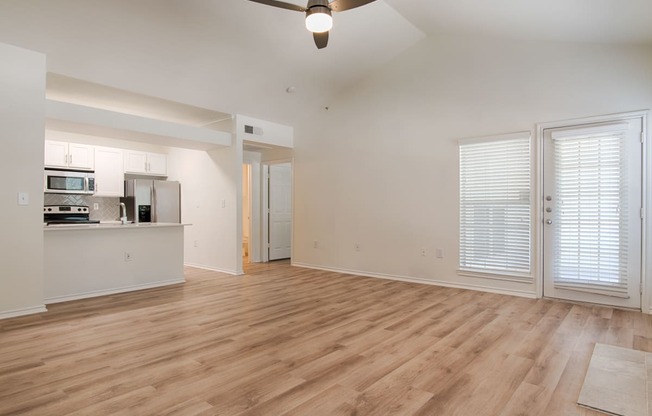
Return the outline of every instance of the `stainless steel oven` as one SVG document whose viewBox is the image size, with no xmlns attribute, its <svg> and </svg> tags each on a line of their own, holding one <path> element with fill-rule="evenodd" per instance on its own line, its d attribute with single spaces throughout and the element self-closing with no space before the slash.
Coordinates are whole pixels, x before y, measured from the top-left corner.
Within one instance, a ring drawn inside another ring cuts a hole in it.
<svg viewBox="0 0 652 416">
<path fill-rule="evenodd" d="M 95 174 L 91 171 L 82 171 L 58 169 L 46 169 L 44 176 L 44 193 L 75 194 L 92 195 L 95 191 Z"/>
<path fill-rule="evenodd" d="M 101 222 L 98 220 L 90 220 L 89 207 L 87 206 L 62 206 L 46 205 L 44 208 L 44 223 L 49 226 L 54 225 L 69 225 L 80 224 L 84 225 L 91 224 L 95 224 Z"/>
</svg>

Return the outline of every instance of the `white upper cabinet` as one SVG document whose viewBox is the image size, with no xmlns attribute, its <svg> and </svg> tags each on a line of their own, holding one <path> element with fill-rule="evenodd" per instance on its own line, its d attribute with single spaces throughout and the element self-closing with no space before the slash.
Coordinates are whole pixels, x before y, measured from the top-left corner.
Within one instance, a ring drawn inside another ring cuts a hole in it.
<svg viewBox="0 0 652 416">
<path fill-rule="evenodd" d="M 123 150 L 119 149 L 103 147 L 95 147 L 95 186 L 96 190 L 94 196 L 111 197 L 124 197 Z"/>
<path fill-rule="evenodd" d="M 68 168 L 68 143 L 60 142 L 49 141 L 45 141 L 45 152 L 44 163 L 46 167 Z"/>
<path fill-rule="evenodd" d="M 69 161 L 69 168 L 88 169 L 94 169 L 94 146 L 71 143 L 70 142 L 68 147 Z"/>
<path fill-rule="evenodd" d="M 124 155 L 124 173 L 139 174 L 162 176 L 167 176 L 167 156 L 164 154 L 143 152 L 139 151 L 125 150 Z"/>
<path fill-rule="evenodd" d="M 147 153 L 143 152 L 128 150 L 124 150 L 124 173 L 146 173 L 147 163 Z"/>
<path fill-rule="evenodd" d="M 44 163 L 46 167 L 78 169 L 83 170 L 94 170 L 94 146 L 64 142 L 50 141 L 45 140 L 45 148 Z"/>
<path fill-rule="evenodd" d="M 148 165 L 148 169 L 150 174 L 157 175 L 167 175 L 167 155 L 163 154 L 155 153 L 147 153 Z"/>
</svg>

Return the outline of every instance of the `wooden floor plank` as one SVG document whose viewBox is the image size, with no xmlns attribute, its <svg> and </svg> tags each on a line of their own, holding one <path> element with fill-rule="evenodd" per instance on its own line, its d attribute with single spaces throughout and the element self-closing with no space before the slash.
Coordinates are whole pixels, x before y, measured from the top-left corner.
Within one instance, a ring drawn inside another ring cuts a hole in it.
<svg viewBox="0 0 652 416">
<path fill-rule="evenodd" d="M 652 352 L 652 317 L 636 312 L 543 299 L 535 300 L 488 293 L 362 277 L 290 266 L 287 261 L 247 265 L 244 277 L 187 267 L 185 284 L 50 305 L 46 313 L 0 321 L 0 415 L 108 414 L 129 415 L 382 415 L 594 415 L 598 413 L 577 406 L 576 401 L 596 342 Z"/>
</svg>

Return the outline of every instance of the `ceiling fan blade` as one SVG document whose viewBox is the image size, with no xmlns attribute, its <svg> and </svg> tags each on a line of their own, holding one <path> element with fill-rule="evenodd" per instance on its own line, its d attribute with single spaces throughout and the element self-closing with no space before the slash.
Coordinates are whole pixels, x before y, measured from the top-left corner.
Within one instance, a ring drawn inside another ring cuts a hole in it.
<svg viewBox="0 0 652 416">
<path fill-rule="evenodd" d="M 293 4 L 280 1 L 276 0 L 248 0 L 250 1 L 271 6 L 301 12 L 305 12 L 307 9 L 304 7 Z"/>
<path fill-rule="evenodd" d="M 322 49 L 326 47 L 328 43 L 329 36 L 329 32 L 327 30 L 326 32 L 318 33 L 313 33 L 313 37 L 316 45 L 318 49 Z"/>
<path fill-rule="evenodd" d="M 375 1 L 376 0 L 334 0 L 329 4 L 329 8 L 334 11 L 339 12 L 359 7 Z"/>
</svg>

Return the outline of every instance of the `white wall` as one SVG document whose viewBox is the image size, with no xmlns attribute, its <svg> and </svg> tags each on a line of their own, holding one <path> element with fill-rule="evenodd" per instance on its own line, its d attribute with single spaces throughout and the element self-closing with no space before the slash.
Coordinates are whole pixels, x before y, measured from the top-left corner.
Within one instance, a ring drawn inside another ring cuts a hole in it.
<svg viewBox="0 0 652 416">
<path fill-rule="evenodd" d="M 242 243 L 238 236 L 242 226 L 242 201 L 237 199 L 242 196 L 242 150 L 232 146 L 227 148 L 207 151 L 173 148 L 168 151 L 168 171 L 170 180 L 181 181 L 182 223 L 193 224 L 185 228 L 184 256 L 185 264 L 235 274 L 242 274 Z"/>
<path fill-rule="evenodd" d="M 56 130 L 73 131 L 87 134 L 102 135 L 106 137 L 116 137 L 144 141 L 157 144 L 162 143 L 172 146 L 207 149 L 218 146 L 227 146 L 231 144 L 231 134 L 209 129 L 128 114 L 80 105 L 63 102 L 48 100 L 46 104 L 46 113 L 48 120 L 48 126 L 57 127 Z"/>
<path fill-rule="evenodd" d="M 562 43 L 505 41 L 442 37 L 425 39 L 347 91 L 318 114 L 307 118 L 295 131 L 295 191 L 294 264 L 353 271 L 363 274 L 411 278 L 448 284 L 473 286 L 531 295 L 535 294 L 535 285 L 458 276 L 458 164 L 456 139 L 535 129 L 536 122 L 541 122 L 652 108 L 652 48 Z M 444 258 L 439 260 L 434 255 L 437 248 L 443 248 Z M 428 256 L 420 256 L 420 247 L 426 248 Z"/>
<path fill-rule="evenodd" d="M 264 149 L 260 151 L 261 156 L 261 160 L 264 162 L 284 161 L 291 160 L 293 156 L 293 149 L 289 148 L 275 147 L 274 148 Z"/>
<path fill-rule="evenodd" d="M 0 241 L 0 263 L 2 267 L 0 278 L 0 318 L 43 311 L 43 240 L 42 217 L 43 193 L 43 145 L 45 114 L 45 84 L 46 62 L 44 55 L 0 43 L 0 142 L 2 146 L 3 161 L 0 165 L 0 176 L 5 179 L 0 194 L 0 202 L 6 218 L 11 219 L 3 223 Z M 29 206 L 17 206 L 17 192 L 27 192 L 29 196 Z"/>
<path fill-rule="evenodd" d="M 238 114 L 235 119 L 236 133 L 242 140 L 276 146 L 281 146 L 289 148 L 293 148 L 294 135 L 294 131 L 293 127 L 258 119 L 251 117 Z M 244 130 L 245 125 L 253 126 L 255 134 L 245 133 Z"/>
<path fill-rule="evenodd" d="M 50 130 L 45 130 L 45 140 L 63 141 L 99 146 L 112 147 L 116 148 L 141 151 L 157 153 L 168 153 L 169 148 L 165 146 L 148 143 L 110 138 L 70 132 Z"/>
</svg>

